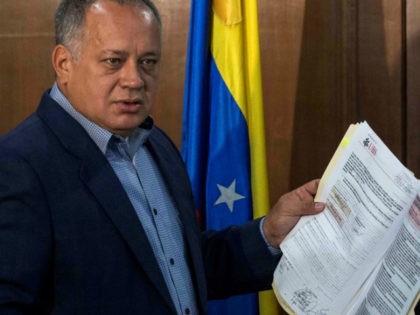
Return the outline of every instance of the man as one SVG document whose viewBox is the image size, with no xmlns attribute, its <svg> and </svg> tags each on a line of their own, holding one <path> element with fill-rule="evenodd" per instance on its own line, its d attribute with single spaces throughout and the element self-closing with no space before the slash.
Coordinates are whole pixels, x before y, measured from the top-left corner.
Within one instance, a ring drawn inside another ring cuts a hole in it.
<svg viewBox="0 0 420 315">
<path fill-rule="evenodd" d="M 57 44 L 52 55 L 52 63 L 56 73 L 56 84 L 43 95 L 37 111 L 10 133 L 0 139 L 0 314 L 205 314 L 206 300 L 270 288 L 273 271 L 280 257 L 276 252 L 280 243 L 302 215 L 318 213 L 324 205 L 312 202 L 318 183 L 313 181 L 282 197 L 263 221 L 257 220 L 240 227 L 232 227 L 222 231 L 200 233 L 195 218 L 190 184 L 181 159 L 175 147 L 163 132 L 154 125 L 149 113 L 155 99 L 161 51 L 160 20 L 158 12 L 151 2 L 144 0 L 63 0 L 56 13 L 56 32 Z"/>
</svg>

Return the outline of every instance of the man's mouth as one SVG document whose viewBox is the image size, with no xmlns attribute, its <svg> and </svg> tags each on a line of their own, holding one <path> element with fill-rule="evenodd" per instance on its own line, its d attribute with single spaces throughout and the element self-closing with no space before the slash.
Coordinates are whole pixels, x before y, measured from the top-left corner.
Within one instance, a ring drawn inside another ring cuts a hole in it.
<svg viewBox="0 0 420 315">
<path fill-rule="evenodd" d="M 119 101 L 119 102 L 123 103 L 127 105 L 140 105 L 141 101 L 141 100 L 137 98 L 135 99 L 123 99 Z"/>
<path fill-rule="evenodd" d="M 122 99 L 115 102 L 124 112 L 137 112 L 142 102 L 140 99 Z"/>
</svg>

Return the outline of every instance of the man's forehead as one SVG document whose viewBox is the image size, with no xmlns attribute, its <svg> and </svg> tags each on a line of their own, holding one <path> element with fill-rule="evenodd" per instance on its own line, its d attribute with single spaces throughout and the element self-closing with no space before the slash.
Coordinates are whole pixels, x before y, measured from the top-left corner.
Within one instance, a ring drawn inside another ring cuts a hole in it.
<svg viewBox="0 0 420 315">
<path fill-rule="evenodd" d="M 145 5 L 123 4 L 106 0 L 97 2 L 89 8 L 86 13 L 86 24 L 90 30 L 97 29 L 97 32 L 104 28 L 108 30 L 108 26 L 125 27 L 133 23 L 140 23 L 144 25 L 156 26 L 160 29 L 158 22 L 150 8 Z M 138 29 L 133 25 L 128 30 Z"/>
<path fill-rule="evenodd" d="M 145 20 L 150 22 L 156 18 L 153 13 L 152 9 L 145 4 L 140 2 L 141 3 L 120 3 L 116 1 L 108 0 L 98 0 L 88 7 L 87 12 L 95 13 L 101 15 L 111 14 L 116 11 L 121 11 L 117 9 L 124 9 L 123 11 L 128 12 L 133 12 L 144 18 Z"/>
</svg>

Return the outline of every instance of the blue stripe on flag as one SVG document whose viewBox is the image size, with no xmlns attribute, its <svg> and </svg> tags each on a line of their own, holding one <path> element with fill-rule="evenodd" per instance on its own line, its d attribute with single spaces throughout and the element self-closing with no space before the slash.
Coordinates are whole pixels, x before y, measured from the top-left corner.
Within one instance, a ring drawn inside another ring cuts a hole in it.
<svg viewBox="0 0 420 315">
<path fill-rule="evenodd" d="M 246 121 L 242 113 L 223 80 L 210 54 L 209 39 L 209 22 L 211 1 L 207 0 L 192 0 L 191 5 L 191 15 L 184 98 L 184 109 L 182 139 L 182 152 L 190 177 L 197 206 L 206 218 L 206 229 L 213 229 L 217 230 L 229 225 L 235 225 L 244 223 L 252 218 L 252 201 L 250 183 L 250 159 L 248 131 Z M 209 315 L 253 315 L 258 314 L 257 293 L 233 297 L 225 300 L 211 301 L 208 306 Z"/>
<path fill-rule="evenodd" d="M 209 83 L 210 52 L 208 47 L 209 33 L 208 27 L 210 15 L 210 6 L 211 2 L 208 0 L 201 0 L 199 1 L 192 1 L 191 6 L 190 29 L 185 80 L 182 141 L 182 154 L 193 185 L 193 192 L 198 211 L 204 211 L 205 205 L 205 187 L 206 169 L 208 153 L 209 121 L 210 112 L 208 81 Z"/>
<path fill-rule="evenodd" d="M 248 131 L 245 119 L 222 78 L 213 60 L 210 71 L 210 125 L 207 174 L 206 187 L 206 228 L 211 229 L 220 229 L 230 225 L 244 223 L 252 218 L 252 195 L 250 186 L 249 145 Z M 220 193 L 226 191 L 226 193 L 237 194 L 230 197 L 231 205 L 227 202 L 215 203 L 219 198 L 224 196 Z"/>
</svg>

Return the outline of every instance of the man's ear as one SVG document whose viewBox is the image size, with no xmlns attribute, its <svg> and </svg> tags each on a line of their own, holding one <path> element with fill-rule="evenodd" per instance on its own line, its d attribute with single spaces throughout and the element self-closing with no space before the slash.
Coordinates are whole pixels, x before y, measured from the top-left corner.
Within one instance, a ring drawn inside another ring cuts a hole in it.
<svg viewBox="0 0 420 315">
<path fill-rule="evenodd" d="M 59 44 L 54 49 L 52 53 L 52 64 L 56 74 L 58 82 L 65 85 L 67 83 L 69 76 L 71 72 L 73 61 L 71 52 L 63 45 Z"/>
</svg>

